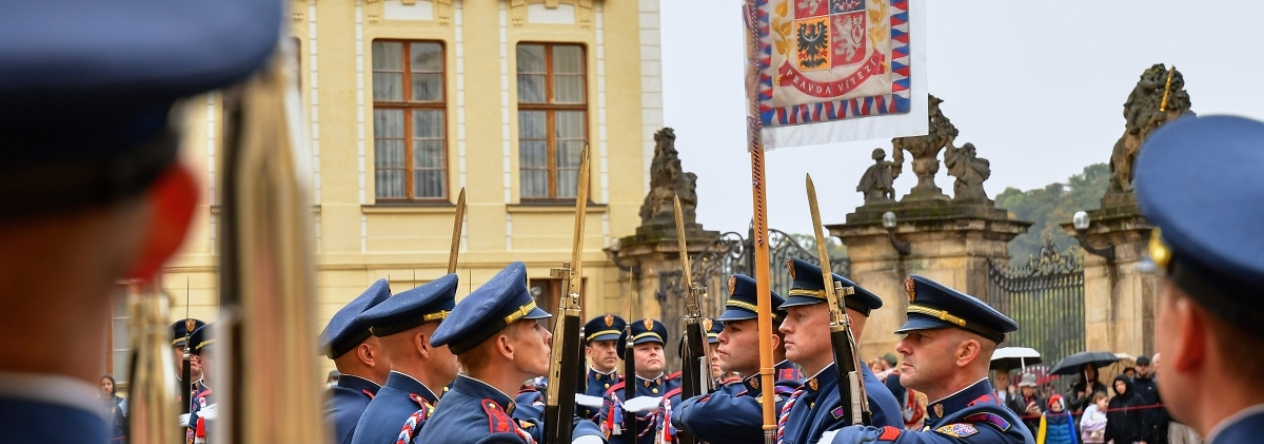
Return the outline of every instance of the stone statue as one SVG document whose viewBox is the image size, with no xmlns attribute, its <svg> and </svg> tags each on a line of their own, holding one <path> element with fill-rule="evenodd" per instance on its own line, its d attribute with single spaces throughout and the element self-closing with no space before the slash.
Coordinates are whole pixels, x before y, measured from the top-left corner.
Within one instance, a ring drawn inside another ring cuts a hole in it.
<svg viewBox="0 0 1264 444">
<path fill-rule="evenodd" d="M 680 195 L 684 223 L 688 226 L 696 225 L 696 208 L 697 204 L 696 185 L 697 175 L 683 171 L 677 151 L 674 146 L 675 136 L 672 128 L 664 128 L 655 134 L 654 138 L 656 142 L 655 152 L 650 171 L 650 187 L 640 211 L 642 225 L 663 225 L 674 226 L 674 211 L 673 196 Z"/>
<path fill-rule="evenodd" d="M 864 204 L 889 202 L 894 200 L 893 182 L 899 173 L 896 164 L 885 160 L 886 154 L 882 148 L 874 148 L 871 157 L 876 163 L 869 167 L 863 175 L 857 187 L 857 191 L 864 194 Z"/>
<path fill-rule="evenodd" d="M 1106 196 L 1130 193 L 1132 191 L 1133 165 L 1143 142 L 1150 133 L 1168 121 L 1184 115 L 1192 115 L 1190 97 L 1184 89 L 1183 75 L 1173 67 L 1170 71 L 1162 64 L 1155 64 L 1144 72 L 1125 103 L 1123 112 L 1126 122 L 1126 130 L 1113 147 L 1110 164 L 1111 176 Z M 1171 80 L 1169 88 L 1167 81 L 1170 74 Z"/>
<path fill-rule="evenodd" d="M 897 177 L 902 168 L 904 158 L 903 151 L 908 151 L 913 157 L 912 168 L 919 182 L 903 199 L 949 199 L 935 184 L 934 177 L 939 169 L 938 153 L 946 147 L 950 147 L 958 134 L 957 130 L 942 112 L 939 106 L 943 101 L 932 95 L 929 98 L 929 134 L 924 136 L 906 137 L 892 139 L 893 148 L 894 172 Z"/>
<path fill-rule="evenodd" d="M 990 202 L 982 186 L 983 182 L 990 177 L 990 162 L 986 159 L 977 157 L 975 146 L 971 143 L 966 143 L 960 148 L 948 147 L 944 157 L 949 175 L 955 177 L 953 200 L 961 202 Z"/>
</svg>

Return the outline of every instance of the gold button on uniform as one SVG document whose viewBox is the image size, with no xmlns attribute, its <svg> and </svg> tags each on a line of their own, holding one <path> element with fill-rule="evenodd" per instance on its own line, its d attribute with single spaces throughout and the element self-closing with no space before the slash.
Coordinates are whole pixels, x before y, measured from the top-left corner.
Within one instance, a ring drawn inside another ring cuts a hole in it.
<svg viewBox="0 0 1264 444">
<path fill-rule="evenodd" d="M 607 382 L 605 385 L 604 383 L 604 388 L 607 388 L 607 390 L 610 386 L 609 382 L 608 384 Z"/>
<path fill-rule="evenodd" d="M 652 393 L 656 394 L 660 391 L 656 388 L 654 388 L 653 390 L 652 388 Z"/>
</svg>

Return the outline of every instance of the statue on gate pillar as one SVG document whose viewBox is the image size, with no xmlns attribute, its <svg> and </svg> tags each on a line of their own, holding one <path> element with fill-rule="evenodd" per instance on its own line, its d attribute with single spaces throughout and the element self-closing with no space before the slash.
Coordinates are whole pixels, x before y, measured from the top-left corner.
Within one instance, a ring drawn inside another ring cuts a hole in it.
<svg viewBox="0 0 1264 444">
<path fill-rule="evenodd" d="M 893 138 L 892 142 L 893 146 L 894 171 L 897 176 L 902 169 L 905 150 L 913 156 L 912 169 L 919 182 L 903 199 L 908 200 L 935 199 L 947 200 L 948 198 L 934 182 L 934 177 L 939 170 L 938 153 L 944 149 L 950 147 L 958 134 L 957 129 L 942 112 L 939 105 L 944 101 L 930 94 L 929 99 L 929 134 L 922 136 Z"/>
<path fill-rule="evenodd" d="M 977 157 L 975 148 L 972 143 L 966 143 L 960 148 L 948 147 L 945 153 L 945 163 L 948 168 L 948 174 L 956 178 L 954 185 L 954 202 L 990 202 L 982 185 L 990 176 L 990 162 L 986 159 Z"/>
<path fill-rule="evenodd" d="M 894 200 L 893 181 L 900 174 L 895 163 L 885 160 L 886 154 L 882 148 L 874 148 L 871 157 L 876 162 L 865 171 L 856 190 L 864 194 L 864 204 L 890 202 Z"/>
<path fill-rule="evenodd" d="M 1132 193 L 1133 166 L 1144 140 L 1158 127 L 1171 120 L 1186 115 L 1192 115 L 1190 97 L 1184 89 L 1183 75 L 1173 67 L 1170 71 L 1162 64 L 1155 64 L 1144 72 L 1124 104 L 1123 114 L 1126 122 L 1125 131 L 1113 147 L 1110 162 L 1111 177 L 1109 186 L 1103 201 L 1103 206 L 1114 197 Z"/>
<path fill-rule="evenodd" d="M 655 152 L 650 171 L 650 187 L 640 211 L 642 225 L 658 225 L 674 227 L 674 213 L 673 196 L 680 195 L 683 217 L 686 227 L 696 227 L 696 209 L 697 203 L 696 184 L 697 176 L 693 173 L 684 172 L 677 151 L 674 146 L 675 137 L 673 129 L 666 127 L 655 133 Z"/>
</svg>

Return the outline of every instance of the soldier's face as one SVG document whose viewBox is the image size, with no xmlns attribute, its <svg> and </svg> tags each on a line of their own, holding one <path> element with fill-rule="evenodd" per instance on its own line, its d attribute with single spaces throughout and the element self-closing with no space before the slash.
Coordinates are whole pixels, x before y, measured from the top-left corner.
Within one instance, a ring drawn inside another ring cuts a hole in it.
<svg viewBox="0 0 1264 444">
<path fill-rule="evenodd" d="M 655 342 L 648 342 L 634 345 L 634 353 L 636 361 L 636 370 L 639 375 L 653 377 L 662 372 L 665 364 L 662 348 L 662 344 Z"/>
<path fill-rule="evenodd" d="M 714 355 L 719 367 L 725 371 L 742 373 L 746 375 L 751 375 L 758 372 L 759 360 L 759 353 L 757 327 L 757 320 L 726 321 L 724 330 L 719 334 L 717 351 Z"/>
<path fill-rule="evenodd" d="M 178 378 L 181 377 L 183 361 L 183 346 L 176 346 L 172 348 L 174 368 L 175 368 Z M 194 381 L 201 379 L 201 366 L 191 356 L 190 363 L 190 369 L 191 379 Z"/>
<path fill-rule="evenodd" d="M 618 361 L 618 356 L 616 346 L 618 341 L 614 340 L 605 340 L 603 341 L 592 341 L 587 345 L 586 353 L 592 364 L 595 369 L 604 373 L 614 370 Z"/>
<path fill-rule="evenodd" d="M 523 372 L 535 376 L 543 376 L 548 374 L 551 360 L 551 345 L 552 333 L 535 320 L 520 320 L 514 326 L 519 329 L 514 349 L 514 363 Z"/>
<path fill-rule="evenodd" d="M 725 373 L 719 365 L 717 353 L 718 351 L 718 344 L 714 343 L 709 344 L 710 352 L 711 360 L 710 358 L 711 370 L 711 374 L 713 379 L 718 379 Z"/>
<path fill-rule="evenodd" d="M 814 304 L 810 305 L 789 307 L 787 311 L 787 317 L 779 329 L 784 335 L 784 342 L 787 359 L 803 367 L 805 372 L 811 374 L 824 368 L 833 360 L 829 331 L 829 318 L 827 304 Z"/>
<path fill-rule="evenodd" d="M 905 356 L 900 371 L 900 383 L 905 387 L 920 391 L 939 393 L 934 388 L 939 381 L 947 381 L 955 370 L 955 353 L 957 346 L 953 329 L 918 330 L 910 332 L 897 344 L 896 350 Z"/>
</svg>

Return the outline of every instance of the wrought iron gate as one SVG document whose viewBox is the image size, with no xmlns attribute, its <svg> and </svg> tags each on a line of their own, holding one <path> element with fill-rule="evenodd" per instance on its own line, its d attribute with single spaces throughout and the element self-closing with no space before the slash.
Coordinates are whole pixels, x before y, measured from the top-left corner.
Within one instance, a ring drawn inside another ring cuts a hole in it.
<svg viewBox="0 0 1264 444">
<path fill-rule="evenodd" d="M 1085 350 L 1085 304 L 1084 270 L 1080 250 L 1073 246 L 1060 254 L 1050 238 L 1046 238 L 1039 257 L 1030 257 L 1026 264 L 1012 266 L 989 259 L 989 293 L 994 307 L 1011 318 L 1019 324 L 1019 330 L 1009 335 L 1002 346 L 1030 347 L 1041 353 L 1043 363 L 1050 367 L 1065 356 Z M 1061 378 L 1069 381 L 1076 378 Z"/>
<path fill-rule="evenodd" d="M 727 279 L 732 274 L 743 274 L 754 277 L 754 256 L 753 231 L 748 231 L 746 238 L 736 232 L 726 232 L 708 244 L 704 250 L 691 257 L 691 272 L 696 284 L 707 288 L 706 297 L 701 301 L 701 310 L 704 316 L 711 317 L 716 316 L 722 311 L 728 295 Z M 791 256 L 814 262 L 818 260 L 816 254 L 799 244 L 790 234 L 774 229 L 769 229 L 771 290 L 785 296 L 793 282 L 785 268 L 785 263 Z M 678 270 L 659 272 L 659 286 L 654 295 L 662 310 L 662 320 L 674 336 L 683 331 L 684 288 L 682 273 Z M 831 266 L 836 273 L 847 277 L 850 263 L 846 257 L 831 257 Z M 674 338 L 672 343 L 667 346 L 668 368 L 679 368 L 679 357 L 675 350 Z"/>
</svg>

